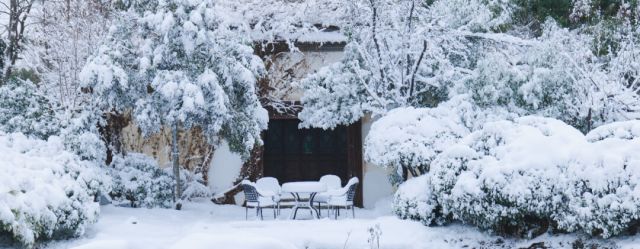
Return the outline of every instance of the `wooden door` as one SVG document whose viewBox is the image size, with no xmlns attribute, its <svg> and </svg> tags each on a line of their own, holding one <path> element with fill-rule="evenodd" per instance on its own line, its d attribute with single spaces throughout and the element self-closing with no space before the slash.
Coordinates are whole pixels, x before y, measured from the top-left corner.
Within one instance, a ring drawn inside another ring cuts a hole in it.
<svg viewBox="0 0 640 249">
<path fill-rule="evenodd" d="M 332 130 L 312 129 L 298 129 L 299 120 L 295 119 L 281 119 L 279 120 L 271 120 L 268 129 L 265 134 L 264 141 L 265 142 L 263 158 L 264 176 L 276 177 L 280 182 L 303 181 L 316 181 L 322 176 L 328 174 L 333 174 L 339 176 L 343 181 L 343 185 L 348 179 L 348 160 L 347 153 L 348 149 L 347 138 L 347 130 L 345 126 L 338 127 Z"/>
</svg>

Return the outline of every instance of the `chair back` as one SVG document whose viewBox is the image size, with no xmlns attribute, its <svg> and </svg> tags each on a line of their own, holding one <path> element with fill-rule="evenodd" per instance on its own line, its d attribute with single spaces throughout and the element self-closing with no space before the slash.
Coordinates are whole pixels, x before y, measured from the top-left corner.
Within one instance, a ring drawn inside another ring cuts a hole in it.
<svg viewBox="0 0 640 249">
<path fill-rule="evenodd" d="M 259 179 L 258 179 L 255 185 L 258 189 L 271 191 L 277 194 L 281 193 L 281 187 L 278 180 L 276 178 L 272 177 L 264 177 Z"/>
<path fill-rule="evenodd" d="M 346 187 L 348 188 L 346 196 L 347 196 L 347 201 L 349 202 L 353 202 L 355 195 L 358 183 L 359 183 L 359 181 L 357 177 L 354 177 L 350 179 Z"/>
<path fill-rule="evenodd" d="M 246 181 L 242 181 L 241 186 L 242 186 L 245 197 L 246 202 L 258 202 L 258 199 L 259 195 L 256 188 L 253 183 L 245 180 Z"/>
<path fill-rule="evenodd" d="M 334 175 L 325 175 L 320 178 L 319 182 L 326 184 L 327 188 L 327 189 L 331 190 L 332 189 L 339 189 L 343 186 L 341 184 L 341 180 L 338 176 Z"/>
</svg>

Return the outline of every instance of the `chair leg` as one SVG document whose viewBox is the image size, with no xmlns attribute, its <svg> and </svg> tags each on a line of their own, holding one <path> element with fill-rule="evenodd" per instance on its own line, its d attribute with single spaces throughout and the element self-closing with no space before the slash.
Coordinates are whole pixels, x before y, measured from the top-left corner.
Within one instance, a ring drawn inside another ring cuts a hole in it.
<svg viewBox="0 0 640 249">
<path fill-rule="evenodd" d="M 245 206 L 245 220 L 248 220 L 248 206 Z"/>
<path fill-rule="evenodd" d="M 273 209 L 273 213 L 274 221 L 276 218 L 276 209 L 277 211 L 276 206 L 274 206 Z"/>
<path fill-rule="evenodd" d="M 259 211 L 260 209 L 260 219 L 263 220 L 264 220 L 263 213 L 263 208 L 260 207 Z"/>
<path fill-rule="evenodd" d="M 355 210 L 353 204 L 351 207 L 352 212 L 352 216 L 355 220 Z"/>
<path fill-rule="evenodd" d="M 339 207 L 336 206 L 334 212 L 335 220 L 337 220 L 339 213 Z"/>
</svg>

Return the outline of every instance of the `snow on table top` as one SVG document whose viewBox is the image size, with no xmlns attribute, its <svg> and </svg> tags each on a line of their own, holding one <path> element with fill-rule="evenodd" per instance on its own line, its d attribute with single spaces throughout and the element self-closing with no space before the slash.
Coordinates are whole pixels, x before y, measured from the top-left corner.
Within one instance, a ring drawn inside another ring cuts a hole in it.
<svg viewBox="0 0 640 249">
<path fill-rule="evenodd" d="M 292 193 L 292 192 L 299 193 L 309 193 L 324 192 L 328 189 L 325 183 L 318 182 L 312 181 L 308 181 L 306 182 L 294 182 L 286 183 L 282 185 L 282 191 Z"/>
</svg>

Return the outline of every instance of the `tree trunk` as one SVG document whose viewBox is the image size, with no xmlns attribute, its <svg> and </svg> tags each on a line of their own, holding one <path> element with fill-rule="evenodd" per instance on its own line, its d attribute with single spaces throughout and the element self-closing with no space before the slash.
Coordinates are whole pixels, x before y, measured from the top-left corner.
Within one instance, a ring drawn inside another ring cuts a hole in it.
<svg viewBox="0 0 640 249">
<path fill-rule="evenodd" d="M 172 128 L 172 158 L 173 170 L 174 176 L 176 180 L 176 188 L 174 194 L 174 198 L 175 206 L 176 210 L 180 210 L 182 206 L 181 202 L 182 194 L 182 185 L 180 175 L 179 157 L 178 142 L 178 124 L 174 124 Z"/>
</svg>

